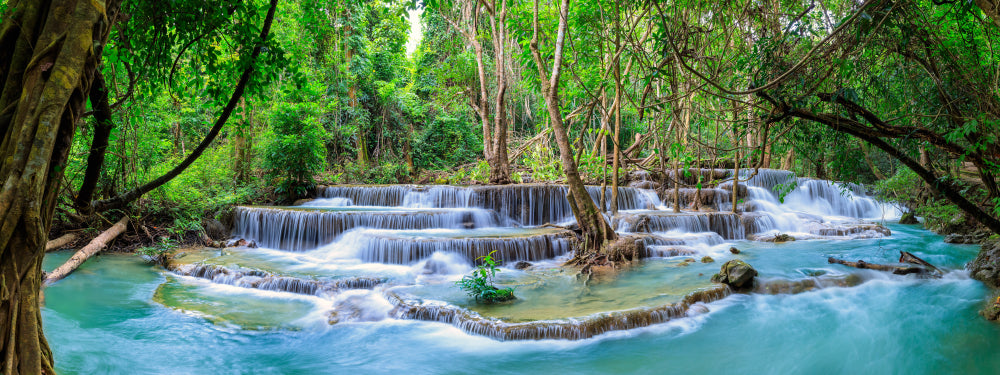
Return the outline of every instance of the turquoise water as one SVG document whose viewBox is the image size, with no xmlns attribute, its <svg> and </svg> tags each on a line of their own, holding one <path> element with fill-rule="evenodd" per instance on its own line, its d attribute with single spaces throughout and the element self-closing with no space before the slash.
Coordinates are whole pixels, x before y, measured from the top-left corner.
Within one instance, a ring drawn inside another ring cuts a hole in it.
<svg viewBox="0 0 1000 375">
<path fill-rule="evenodd" d="M 500 342 L 470 335 L 446 324 L 392 320 L 327 325 L 325 312 L 331 308 L 330 302 L 318 297 L 244 289 L 169 274 L 130 255 L 107 255 L 92 259 L 71 276 L 47 289 L 43 316 L 46 333 L 61 373 L 273 373 L 296 374 L 337 373 L 630 373 L 877 374 L 1000 373 L 1000 327 L 977 316 L 988 290 L 960 269 L 979 250 L 976 246 L 944 244 L 939 236 L 908 226 L 893 225 L 891 238 L 847 241 L 800 241 L 781 244 L 734 242 L 743 255 L 716 254 L 716 263 L 694 267 L 716 268 L 725 260 L 738 257 L 757 267 L 763 278 L 799 279 L 820 273 L 838 275 L 858 271 L 826 262 L 827 256 L 884 263 L 894 261 L 900 250 L 907 250 L 943 268 L 954 270 L 939 280 L 923 280 L 862 271 L 863 284 L 850 288 L 830 288 L 794 295 L 735 295 L 709 305 L 709 313 L 646 328 L 612 333 L 581 341 Z M 663 287 L 650 284 L 667 279 L 641 276 L 657 270 L 668 272 L 678 259 L 649 260 L 614 288 L 625 285 L 639 295 Z M 45 268 L 51 269 L 70 256 L 69 251 L 47 255 Z"/>
</svg>

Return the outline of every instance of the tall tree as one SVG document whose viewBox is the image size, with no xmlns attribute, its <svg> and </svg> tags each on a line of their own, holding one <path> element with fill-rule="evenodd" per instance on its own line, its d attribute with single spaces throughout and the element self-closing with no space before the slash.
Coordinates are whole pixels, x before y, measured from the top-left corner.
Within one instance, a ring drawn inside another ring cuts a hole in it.
<svg viewBox="0 0 1000 375">
<path fill-rule="evenodd" d="M 559 149 L 562 168 L 567 180 L 569 204 L 585 239 L 584 249 L 590 252 L 599 251 L 607 241 L 616 240 L 617 233 L 611 228 L 587 191 L 578 171 L 577 165 L 562 114 L 559 93 L 560 78 L 563 60 L 563 51 L 567 33 L 569 0 L 562 0 L 558 6 L 559 17 L 551 68 L 547 68 L 543 57 L 539 49 L 539 0 L 535 0 L 534 6 L 532 39 L 529 44 L 532 57 L 537 67 L 540 86 L 550 119 L 551 126 Z"/>
<path fill-rule="evenodd" d="M 476 63 L 479 84 L 472 97 L 470 103 L 480 119 L 482 126 L 485 158 L 490 167 L 490 182 L 496 184 L 506 184 L 511 182 L 510 164 L 507 150 L 508 110 L 507 106 L 508 76 L 510 53 L 513 44 L 507 30 L 508 8 L 508 0 L 464 0 L 456 4 L 459 14 L 451 15 L 445 10 L 452 5 L 444 1 L 437 5 L 443 18 L 457 31 L 461 34 L 473 50 Z M 482 32 L 480 24 L 484 22 L 481 16 L 485 16 L 489 26 L 488 32 L 494 69 L 492 77 L 487 74 L 487 64 L 483 44 L 480 40 Z"/>
</svg>

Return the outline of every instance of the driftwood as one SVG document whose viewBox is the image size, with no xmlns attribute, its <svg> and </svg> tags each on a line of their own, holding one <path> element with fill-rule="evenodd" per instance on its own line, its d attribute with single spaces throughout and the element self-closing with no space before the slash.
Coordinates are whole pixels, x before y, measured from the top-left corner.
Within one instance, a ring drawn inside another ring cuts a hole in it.
<svg viewBox="0 0 1000 375">
<path fill-rule="evenodd" d="M 940 277 L 941 271 L 937 268 L 913 254 L 901 250 L 900 262 L 912 264 L 913 265 L 888 265 L 865 262 L 861 260 L 854 262 L 847 261 L 830 257 L 828 259 L 828 263 L 839 264 L 860 269 L 869 269 L 893 273 L 899 275 L 916 274 L 929 277 Z"/>
<path fill-rule="evenodd" d="M 45 284 L 50 284 L 67 276 L 75 270 L 92 256 L 105 248 L 109 242 L 121 234 L 126 230 L 129 219 L 125 216 L 115 224 L 92 240 L 90 243 L 80 250 L 62 265 L 47 275 L 45 280 Z"/>
<path fill-rule="evenodd" d="M 58 250 L 71 243 L 77 239 L 77 235 L 73 233 L 68 233 L 55 239 L 48 241 L 46 245 L 45 251 L 48 252 Z"/>
</svg>

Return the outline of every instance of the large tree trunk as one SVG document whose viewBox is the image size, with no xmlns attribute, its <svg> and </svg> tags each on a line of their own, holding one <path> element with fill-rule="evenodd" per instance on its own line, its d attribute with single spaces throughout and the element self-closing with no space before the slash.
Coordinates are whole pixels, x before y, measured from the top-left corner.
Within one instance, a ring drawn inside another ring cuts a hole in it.
<svg viewBox="0 0 1000 375">
<path fill-rule="evenodd" d="M 54 374 L 52 354 L 42 330 L 39 301 L 42 274 L 41 263 L 55 205 L 57 193 L 77 122 L 82 114 L 100 52 L 119 4 L 118 0 L 100 1 L 49 0 L 27 1 L 8 1 L 9 13 L 0 26 L 0 82 L 4 83 L 0 97 L 0 150 L 0 179 L 3 183 L 0 193 L 0 320 L 0 374 Z"/>
<path fill-rule="evenodd" d="M 107 247 L 108 243 L 124 232 L 127 228 L 127 224 L 129 220 L 128 216 L 124 216 L 116 223 L 95 238 L 87 245 L 78 251 L 67 261 L 52 272 L 48 274 L 44 282 L 47 285 L 59 280 L 67 276 L 74 271 L 88 259 L 102 250 Z"/>
<path fill-rule="evenodd" d="M 568 0 L 561 0 L 559 23 L 555 45 L 554 61 L 552 65 L 551 74 L 546 74 L 545 64 L 538 47 L 538 15 L 539 9 L 537 0 L 534 2 L 533 37 L 529 45 L 534 60 L 539 71 L 539 79 L 543 96 L 550 118 L 553 131 L 560 153 L 560 158 L 568 186 L 568 199 L 573 213 L 582 232 L 585 242 L 582 248 L 589 253 L 598 253 L 606 242 L 617 239 L 617 235 L 609 225 L 589 194 L 578 172 L 571 145 L 560 110 L 559 83 L 567 25 Z"/>
</svg>

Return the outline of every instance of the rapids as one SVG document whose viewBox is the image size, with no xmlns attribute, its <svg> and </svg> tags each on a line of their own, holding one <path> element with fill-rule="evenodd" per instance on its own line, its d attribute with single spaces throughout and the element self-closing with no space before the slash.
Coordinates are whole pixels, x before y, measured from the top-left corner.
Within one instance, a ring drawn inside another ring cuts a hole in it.
<svg viewBox="0 0 1000 375">
<path fill-rule="evenodd" d="M 583 280 L 571 269 L 560 267 L 576 241 L 570 231 L 537 225 L 572 223 L 563 186 L 541 185 L 460 187 L 444 186 L 345 186 L 324 188 L 321 198 L 296 207 L 238 207 L 233 236 L 253 241 L 261 247 L 181 250 L 165 269 L 147 264 L 135 256 L 107 255 L 91 260 L 69 277 L 45 290 L 44 327 L 63 373 L 548 373 L 555 372 L 712 373 L 995 373 L 1000 367 L 1000 328 L 975 315 L 987 295 L 984 287 L 961 268 L 975 256 L 978 246 L 943 244 L 941 237 L 913 226 L 876 223 L 899 217 L 893 206 L 871 199 L 860 186 L 796 178 L 786 171 L 762 170 L 741 187 L 740 214 L 727 213 L 732 199 L 720 193 L 701 195 L 711 209 L 672 213 L 672 197 L 633 187 L 619 191 L 620 214 L 608 218 L 622 235 L 636 236 L 648 258 L 619 273 Z M 476 258 L 493 250 L 504 262 L 497 283 L 515 288 L 515 302 L 492 305 L 477 304 L 453 284 L 474 266 Z M 942 279 L 919 279 L 827 264 L 827 257 L 893 263 L 900 250 L 911 252 L 947 271 Z M 709 280 L 724 260 L 742 259 L 760 271 L 760 287 L 750 294 L 735 294 Z M 69 252 L 48 253 L 44 267 L 50 270 L 68 257 Z M 766 242 L 780 232 L 800 239 L 784 243 Z M 531 262 L 525 270 L 513 268 L 518 261 Z M 591 198 L 600 199 L 600 188 L 591 187 Z"/>
</svg>

